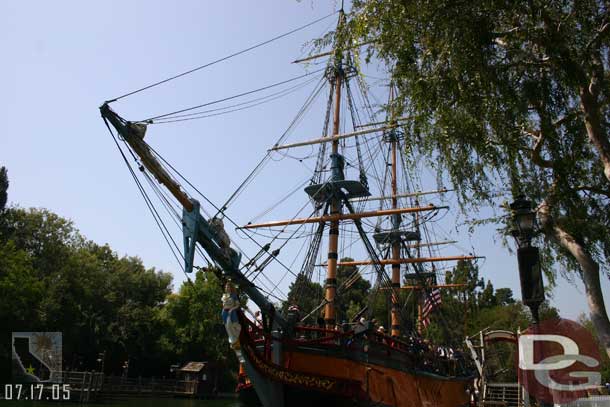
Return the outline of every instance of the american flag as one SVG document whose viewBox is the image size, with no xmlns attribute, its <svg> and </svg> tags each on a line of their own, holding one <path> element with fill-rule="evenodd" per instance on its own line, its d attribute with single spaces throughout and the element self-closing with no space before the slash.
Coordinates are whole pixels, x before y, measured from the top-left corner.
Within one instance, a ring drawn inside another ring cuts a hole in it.
<svg viewBox="0 0 610 407">
<path fill-rule="evenodd" d="M 424 328 L 428 327 L 430 323 L 430 315 L 434 309 L 438 307 L 441 303 L 441 293 L 439 288 L 434 288 L 426 298 L 422 311 L 422 323 Z"/>
</svg>

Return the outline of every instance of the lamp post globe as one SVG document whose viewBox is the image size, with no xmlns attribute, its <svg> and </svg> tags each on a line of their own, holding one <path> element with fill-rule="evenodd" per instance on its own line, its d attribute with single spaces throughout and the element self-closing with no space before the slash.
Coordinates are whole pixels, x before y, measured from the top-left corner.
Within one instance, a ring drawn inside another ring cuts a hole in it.
<svg viewBox="0 0 610 407">
<path fill-rule="evenodd" d="M 540 264 L 540 258 L 539 249 L 531 245 L 533 236 L 536 232 L 536 215 L 532 208 L 532 202 L 528 200 L 522 195 L 518 195 L 510 205 L 511 213 L 512 228 L 511 233 L 515 239 L 518 247 L 517 252 L 521 290 L 523 303 L 529 307 L 531 311 L 533 319 L 536 324 L 539 322 L 539 307 L 544 301 L 544 289 Z"/>
<path fill-rule="evenodd" d="M 512 213 L 512 220 L 513 228 L 511 232 L 515 238 L 519 247 L 524 247 L 529 246 L 536 227 L 536 215 L 532 208 L 532 202 L 526 199 L 522 194 L 516 197 L 515 201 L 510 204 L 510 208 Z"/>
</svg>

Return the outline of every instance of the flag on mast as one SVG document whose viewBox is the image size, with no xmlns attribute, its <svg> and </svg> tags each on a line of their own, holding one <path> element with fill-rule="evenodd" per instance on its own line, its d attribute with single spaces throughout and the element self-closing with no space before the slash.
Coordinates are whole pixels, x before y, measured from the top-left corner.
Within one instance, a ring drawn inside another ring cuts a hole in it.
<svg viewBox="0 0 610 407">
<path fill-rule="evenodd" d="M 441 303 L 441 293 L 439 288 L 434 288 L 426 298 L 422 312 L 422 323 L 425 328 L 429 327 L 430 321 L 430 315 Z"/>
</svg>

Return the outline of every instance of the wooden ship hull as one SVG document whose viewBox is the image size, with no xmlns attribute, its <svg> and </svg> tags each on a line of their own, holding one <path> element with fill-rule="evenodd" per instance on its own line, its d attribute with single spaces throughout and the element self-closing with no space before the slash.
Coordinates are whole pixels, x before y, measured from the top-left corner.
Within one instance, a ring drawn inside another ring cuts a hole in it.
<svg viewBox="0 0 610 407">
<path fill-rule="evenodd" d="M 241 405 L 249 407 L 260 407 L 261 403 L 256 392 L 252 383 L 249 383 L 238 387 L 236 390 L 237 397 Z"/>
<path fill-rule="evenodd" d="M 240 338 L 241 352 L 245 360 L 245 369 L 264 407 L 328 405 L 341 406 L 406 406 L 452 407 L 467 406 L 470 400 L 469 391 L 472 385 L 473 376 L 452 376 L 452 371 L 458 368 L 455 361 L 446 360 L 442 365 L 433 362 L 429 364 L 406 349 L 407 344 L 395 340 L 388 336 L 372 333 L 358 337 L 351 332 L 345 333 L 310 327 L 301 327 L 317 338 L 305 340 L 280 340 L 266 335 L 246 320 Z"/>
<path fill-rule="evenodd" d="M 251 381 L 246 373 L 244 364 L 240 363 L 235 392 L 239 401 L 241 405 L 249 407 L 260 407 L 261 403 Z"/>
</svg>

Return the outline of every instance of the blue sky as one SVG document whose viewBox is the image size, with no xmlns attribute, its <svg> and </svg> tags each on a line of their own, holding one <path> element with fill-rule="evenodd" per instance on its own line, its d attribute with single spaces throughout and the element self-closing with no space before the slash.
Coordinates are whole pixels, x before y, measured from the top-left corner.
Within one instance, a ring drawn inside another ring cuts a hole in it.
<svg viewBox="0 0 610 407">
<path fill-rule="evenodd" d="M 0 164 L 8 167 L 10 179 L 9 202 L 25 207 L 44 207 L 73 220 L 83 234 L 98 243 L 108 243 L 117 253 L 141 256 L 146 265 L 174 273 L 176 288 L 184 279 L 136 189 L 99 116 L 98 106 L 105 100 L 223 56 L 305 24 L 332 12 L 336 2 L 278 0 L 221 2 L 201 1 L 167 2 L 150 1 L 62 2 L 0 2 L 0 43 L 5 58 L 0 70 L 2 132 L 0 136 Z M 312 87 L 306 87 L 275 102 L 236 114 L 173 125 L 157 125 L 150 128 L 146 139 L 216 203 L 224 201 L 286 128 Z M 315 70 L 289 62 L 303 55 L 302 45 L 332 26 L 332 18 L 314 26 L 248 54 L 118 102 L 112 106 L 127 119 L 139 119 L 238 93 Z M 470 236 L 465 226 L 456 233 L 451 215 L 445 219 L 445 230 L 460 240 L 460 247 L 487 257 L 480 272 L 497 287 L 510 287 L 519 296 L 516 259 L 503 246 L 493 226 L 480 227 Z M 306 166 L 296 160 L 279 163 L 273 162 L 229 213 L 244 223 L 307 176 Z M 586 309 L 583 287 L 561 280 L 552 300 L 565 317 L 574 318 Z M 319 106 L 291 137 L 291 141 L 314 138 L 320 134 Z M 251 254 L 256 251 L 246 240 L 239 244 Z M 269 271 L 271 280 L 279 279 L 282 271 Z M 268 216 L 264 219 L 281 218 L 282 213 Z M 609 292 L 607 278 L 602 285 Z"/>
</svg>

